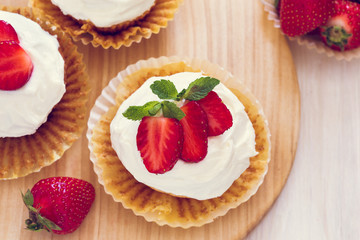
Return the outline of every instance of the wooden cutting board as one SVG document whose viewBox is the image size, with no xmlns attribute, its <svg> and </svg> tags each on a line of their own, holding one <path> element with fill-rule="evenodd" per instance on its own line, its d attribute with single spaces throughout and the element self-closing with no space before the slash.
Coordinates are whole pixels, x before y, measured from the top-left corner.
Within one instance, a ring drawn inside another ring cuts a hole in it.
<svg viewBox="0 0 360 240">
<path fill-rule="evenodd" d="M 246 203 L 231 211 L 226 215 L 203 227 L 185 230 L 158 226 L 154 223 L 148 223 L 141 217 L 137 217 L 129 210 L 124 209 L 120 203 L 115 203 L 111 197 L 104 192 L 103 188 L 97 181 L 89 155 L 85 133 L 59 161 L 37 173 L 16 180 L 0 181 L 0 219 L 1 239 L 15 240 L 20 239 L 129 239 L 133 240 L 156 239 L 237 239 L 245 237 L 260 221 L 272 205 L 280 193 L 291 170 L 296 150 L 299 131 L 300 113 L 300 97 L 296 74 L 292 58 L 286 40 L 267 18 L 260 1 L 219 0 L 185 0 L 174 20 L 166 29 L 139 44 L 133 44 L 130 48 L 123 47 L 119 50 L 95 48 L 78 44 L 79 51 L 83 53 L 88 70 L 92 90 L 88 105 L 89 111 L 101 91 L 114 76 L 128 65 L 150 57 L 168 56 L 177 55 L 207 59 L 222 66 L 236 76 L 239 81 L 245 82 L 260 101 L 268 118 L 272 139 L 272 155 L 268 173 L 257 194 Z M 35 233 L 24 230 L 27 213 L 20 196 L 20 190 L 24 191 L 39 180 L 50 176 L 72 176 L 90 181 L 96 188 L 96 199 L 90 213 L 77 231 L 65 237 L 53 235 L 45 232 Z M 0 4 L 6 4 L 16 6 L 27 6 L 27 0 L 0 0 Z"/>
</svg>

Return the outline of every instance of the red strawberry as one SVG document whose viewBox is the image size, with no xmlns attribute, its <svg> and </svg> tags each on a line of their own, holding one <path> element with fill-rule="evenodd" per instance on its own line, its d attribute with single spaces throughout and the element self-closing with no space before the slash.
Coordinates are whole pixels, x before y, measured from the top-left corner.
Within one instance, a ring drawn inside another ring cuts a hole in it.
<svg viewBox="0 0 360 240">
<path fill-rule="evenodd" d="M 10 41 L 15 43 L 19 43 L 19 40 L 16 32 L 12 26 L 8 23 L 2 20 L 0 20 L 0 42 L 6 41 Z"/>
<path fill-rule="evenodd" d="M 44 229 L 51 231 L 57 234 L 66 234 L 75 231 L 80 225 L 88 213 L 95 198 L 95 191 L 93 186 L 89 183 L 83 180 L 69 177 L 53 177 L 51 178 L 43 179 L 36 183 L 31 190 L 30 193 L 29 189 L 23 198 L 25 203 L 29 210 L 29 214 L 30 218 L 26 220 L 27 229 L 37 231 Z"/>
<path fill-rule="evenodd" d="M 320 29 L 323 42 L 333 49 L 339 51 L 348 50 L 356 48 L 360 46 L 360 4 L 353 2 L 342 0 L 335 0 L 335 12 L 330 19 L 326 23 L 324 27 L 323 25 Z"/>
<path fill-rule="evenodd" d="M 218 95 L 218 94 L 211 90 L 206 97 L 202 99 L 197 101 L 201 107 L 205 111 L 208 121 L 209 129 L 208 136 L 217 136 L 223 134 L 227 130 L 233 125 L 233 121 L 232 116 L 229 110 Z"/>
<path fill-rule="evenodd" d="M 0 42 L 0 90 L 15 90 L 20 88 L 27 83 L 31 76 L 33 69 L 33 65 L 30 57 L 18 44 L 10 42 Z"/>
<path fill-rule="evenodd" d="M 280 19 L 281 28 L 283 32 L 287 35 L 292 37 L 296 36 L 300 36 L 305 34 L 315 29 L 326 22 L 329 19 L 333 12 L 333 0 L 281 0 Z"/>
<path fill-rule="evenodd" d="M 192 101 L 181 107 L 181 110 L 185 113 L 185 117 L 180 120 L 184 133 L 184 140 L 183 147 L 181 155 L 181 159 L 187 162 L 198 162 L 204 159 L 207 153 L 208 145 L 208 123 L 207 118 L 205 113 L 200 106 L 196 101 Z"/>
<path fill-rule="evenodd" d="M 145 166 L 149 172 L 159 174 L 164 173 L 172 169 L 179 157 L 182 148 L 183 136 L 182 128 L 178 120 L 173 118 L 157 117 L 145 117 L 141 120 L 136 138 L 138 151 L 139 150 Z"/>
</svg>

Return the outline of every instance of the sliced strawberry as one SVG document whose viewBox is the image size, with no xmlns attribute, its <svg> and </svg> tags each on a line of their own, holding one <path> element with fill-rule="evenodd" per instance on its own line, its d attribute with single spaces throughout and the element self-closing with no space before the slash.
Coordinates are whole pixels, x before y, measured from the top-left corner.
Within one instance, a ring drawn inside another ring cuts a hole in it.
<svg viewBox="0 0 360 240">
<path fill-rule="evenodd" d="M 136 137 L 138 150 L 139 150 L 145 166 L 149 172 L 159 174 L 164 173 L 172 169 L 179 157 L 182 149 L 183 135 L 182 127 L 177 119 L 161 117 L 144 117 L 141 122 L 138 128 L 138 132 Z"/>
<path fill-rule="evenodd" d="M 186 115 L 180 121 L 183 128 L 184 134 L 184 140 L 183 147 L 181 155 L 181 159 L 187 162 L 198 162 L 204 159 L 207 153 L 208 145 L 208 123 L 207 118 L 205 113 L 200 106 L 196 101 L 192 101 L 180 108 Z"/>
<path fill-rule="evenodd" d="M 31 76 L 33 69 L 33 65 L 30 57 L 18 44 L 10 42 L 0 42 L 0 90 L 15 90 L 20 88 L 28 82 Z"/>
<path fill-rule="evenodd" d="M 14 28 L 8 23 L 2 20 L 0 20 L 0 42 L 7 41 L 9 41 L 15 43 L 19 43 L 19 40 L 16 32 Z"/>
<path fill-rule="evenodd" d="M 348 50 L 356 48 L 360 46 L 360 5 L 359 3 L 341 0 L 334 1 L 335 5 L 335 11 L 331 18 L 327 21 L 325 25 L 320 27 L 321 35 L 323 42 L 330 47 L 335 50 L 341 51 Z"/>
<path fill-rule="evenodd" d="M 281 0 L 280 13 L 280 22 L 282 31 L 287 35 L 292 37 L 304 35 L 309 32 L 315 29 L 326 22 L 329 19 L 333 12 L 333 0 Z"/>
<path fill-rule="evenodd" d="M 209 126 L 209 130 L 208 135 L 211 136 L 217 136 L 223 134 L 227 130 L 233 125 L 233 119 L 231 114 L 229 110 L 215 91 L 210 91 L 206 97 L 202 99 L 197 101 L 201 107 L 205 112 L 207 117 Z"/>
</svg>

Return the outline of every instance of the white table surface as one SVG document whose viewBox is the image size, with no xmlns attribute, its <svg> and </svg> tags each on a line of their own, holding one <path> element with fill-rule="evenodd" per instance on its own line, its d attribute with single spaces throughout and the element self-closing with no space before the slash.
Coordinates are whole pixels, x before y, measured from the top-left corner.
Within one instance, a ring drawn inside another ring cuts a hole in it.
<svg viewBox="0 0 360 240">
<path fill-rule="evenodd" d="M 329 239 L 344 240 L 360 240 L 360 60 L 344 61 L 339 61 L 317 53 L 299 45 L 295 42 L 289 42 L 297 71 L 301 94 L 301 118 L 300 135 L 297 152 L 293 167 L 285 187 L 272 208 L 256 228 L 248 235 L 247 240 L 273 239 L 280 240 L 284 239 L 299 240 L 307 239 L 316 240 Z"/>
</svg>

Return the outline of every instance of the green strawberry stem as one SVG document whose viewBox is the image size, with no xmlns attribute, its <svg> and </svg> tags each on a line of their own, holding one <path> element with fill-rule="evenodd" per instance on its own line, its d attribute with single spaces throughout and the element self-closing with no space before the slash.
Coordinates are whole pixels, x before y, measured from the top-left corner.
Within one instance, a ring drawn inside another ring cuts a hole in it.
<svg viewBox="0 0 360 240">
<path fill-rule="evenodd" d="M 274 5 L 276 9 L 278 9 L 280 0 L 275 0 L 275 1 Z"/>
<path fill-rule="evenodd" d="M 40 209 L 36 209 L 33 205 L 34 201 L 33 196 L 30 190 L 27 190 L 26 194 L 21 193 L 23 198 L 24 203 L 28 209 L 29 211 L 29 218 L 25 220 L 26 228 L 27 229 L 33 231 L 40 231 L 44 229 L 49 232 L 52 232 L 52 230 L 61 230 L 61 228 L 57 225 L 48 219 L 42 216 L 39 212 Z"/>
<path fill-rule="evenodd" d="M 321 34 L 326 38 L 327 45 L 331 47 L 332 46 L 334 45 L 340 48 L 342 52 L 343 51 L 344 51 L 345 46 L 348 44 L 348 39 L 353 35 L 349 33 L 342 27 L 340 26 L 331 26 L 329 27 L 325 26 L 321 28 L 325 29 L 323 30 L 325 31 Z"/>
</svg>

